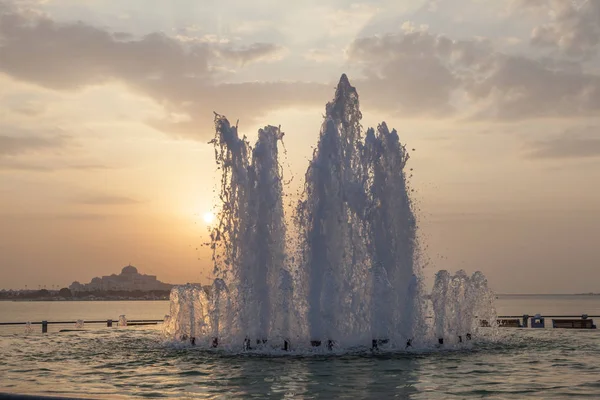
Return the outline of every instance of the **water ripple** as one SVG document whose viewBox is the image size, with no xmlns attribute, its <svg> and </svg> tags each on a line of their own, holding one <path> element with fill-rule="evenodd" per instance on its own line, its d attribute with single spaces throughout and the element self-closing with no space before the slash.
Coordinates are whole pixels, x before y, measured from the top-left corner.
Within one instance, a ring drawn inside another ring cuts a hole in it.
<svg viewBox="0 0 600 400">
<path fill-rule="evenodd" d="M 0 346 L 3 362 L 0 366 L 0 392 L 40 394 L 49 393 L 61 396 L 155 398 L 349 398 L 353 399 L 398 397 L 402 398 L 429 399 L 452 397 L 461 398 L 518 398 L 542 396 L 546 398 L 583 397 L 600 398 L 600 367 L 597 362 L 600 353 L 599 332 L 582 334 L 555 330 L 516 330 L 507 332 L 498 340 L 479 340 L 468 348 L 448 351 L 392 352 L 371 353 L 367 348 L 354 351 L 350 354 L 277 354 L 276 358 L 265 354 L 236 354 L 163 343 L 158 330 L 102 331 L 31 336 L 0 335 Z"/>
</svg>

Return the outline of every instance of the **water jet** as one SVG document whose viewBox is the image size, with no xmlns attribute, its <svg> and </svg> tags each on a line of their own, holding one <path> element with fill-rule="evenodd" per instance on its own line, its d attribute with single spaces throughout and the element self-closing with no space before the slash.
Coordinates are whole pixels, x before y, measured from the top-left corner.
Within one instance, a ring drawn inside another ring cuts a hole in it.
<svg viewBox="0 0 600 400">
<path fill-rule="evenodd" d="M 393 348 L 397 343 L 405 343 L 405 348 L 443 342 L 443 337 L 458 337 L 461 344 L 463 333 L 478 329 L 478 319 L 496 320 L 486 279 L 479 271 L 469 276 L 462 270 L 453 275 L 444 270 L 437 273 L 431 296 L 425 295 L 422 273 L 423 266 L 409 179 L 404 170 L 410 157 L 397 132 L 382 121 L 376 128 L 362 129 L 358 93 L 343 74 L 331 102 L 327 103 L 318 141 L 306 172 L 303 189 L 293 210 L 287 210 L 293 223 L 290 230 L 285 221 L 283 174 L 278 150 L 285 135 L 278 126 L 269 125 L 259 130 L 256 144 L 252 146 L 224 116 L 215 113 L 215 137 L 211 142 L 221 174 L 218 214 L 211 235 L 215 279 L 211 286 L 185 285 L 172 288 L 170 317 L 165 319 L 165 335 L 170 339 L 197 338 L 196 344 L 222 348 L 251 350 L 252 339 L 263 350 L 283 341 L 283 350 L 290 350 L 288 338 L 295 337 L 295 349 L 319 348 L 324 343 L 328 349 L 364 346 Z"/>
</svg>

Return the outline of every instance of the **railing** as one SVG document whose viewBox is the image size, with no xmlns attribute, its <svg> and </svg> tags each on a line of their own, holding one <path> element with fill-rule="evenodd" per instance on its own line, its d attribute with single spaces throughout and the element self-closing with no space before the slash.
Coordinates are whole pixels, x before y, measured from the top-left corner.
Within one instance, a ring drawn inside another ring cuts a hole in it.
<svg viewBox="0 0 600 400">
<path fill-rule="evenodd" d="M 596 329 L 592 318 L 600 318 L 600 315 L 590 315 L 586 314 L 572 315 L 544 315 L 536 314 L 534 315 L 525 314 L 521 315 L 516 315 L 498 316 L 497 319 L 498 325 L 502 327 L 510 327 L 527 328 L 531 325 L 531 328 L 546 328 L 545 321 L 547 319 L 551 319 L 553 328 L 587 329 Z M 481 327 L 489 326 L 489 322 L 486 320 L 480 320 Z M 562 322 L 572 322 L 571 326 L 569 327 L 565 324 L 559 323 Z"/>
<path fill-rule="evenodd" d="M 600 318 L 600 315 L 592 315 L 580 314 L 578 315 L 539 315 L 543 318 L 582 318 L 584 315 L 588 318 Z M 498 316 L 498 318 L 522 318 L 525 316 L 532 318 L 536 315 L 534 314 L 521 314 L 523 315 L 503 316 Z"/>
<path fill-rule="evenodd" d="M 79 321 L 40 321 L 38 322 L 0 322 L 0 326 L 13 325 L 25 325 L 29 324 L 34 325 L 41 325 L 45 323 L 49 325 L 52 324 L 58 325 L 57 324 L 65 325 L 70 324 L 75 324 Z M 81 320 L 86 324 L 108 324 L 112 322 L 118 323 L 118 319 L 110 320 L 92 320 L 91 321 L 85 320 Z M 161 319 L 159 320 L 127 320 L 128 325 L 136 323 L 151 323 L 155 324 L 165 322 Z"/>
<path fill-rule="evenodd" d="M 77 325 L 78 323 L 89 324 L 106 324 L 107 327 L 112 327 L 114 323 L 119 323 L 119 319 L 93 320 L 65 321 L 46 321 L 24 322 L 0 322 L 0 326 L 38 325 L 42 325 L 42 333 L 47 333 L 49 325 Z M 530 319 L 543 318 L 568 319 L 577 318 L 583 320 L 595 318 L 600 318 L 600 315 L 588 315 L 584 314 L 574 315 L 539 315 L 541 316 L 524 314 L 522 315 L 507 315 L 497 316 L 497 320 L 518 319 L 522 320 L 524 327 L 528 327 L 528 323 Z M 137 320 L 126 320 L 126 326 L 155 325 L 165 322 L 163 319 L 139 319 Z"/>
<path fill-rule="evenodd" d="M 90 320 L 68 321 L 46 321 L 24 322 L 0 322 L 0 326 L 39 325 L 42 327 L 42 333 L 47 333 L 49 325 L 76 325 L 80 323 L 87 324 L 106 324 L 107 327 L 112 327 L 114 322 L 115 323 L 119 324 L 119 319 L 108 319 L 104 320 Z M 126 320 L 126 326 L 155 325 L 165 322 L 163 319 L 142 319 L 138 320 Z"/>
</svg>

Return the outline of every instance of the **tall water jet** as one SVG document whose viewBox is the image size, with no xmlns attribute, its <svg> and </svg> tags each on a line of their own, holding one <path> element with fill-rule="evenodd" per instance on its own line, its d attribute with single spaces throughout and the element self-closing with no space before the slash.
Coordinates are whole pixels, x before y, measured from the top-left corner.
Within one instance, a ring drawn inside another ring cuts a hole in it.
<svg viewBox="0 0 600 400">
<path fill-rule="evenodd" d="M 216 136 L 213 142 L 217 161 L 222 171 L 220 199 L 223 205 L 219 217 L 219 222 L 212 234 L 213 258 L 215 266 L 214 275 L 223 282 L 218 285 L 228 288 L 230 299 L 229 335 L 231 340 L 251 339 L 266 341 L 272 330 L 280 328 L 271 326 L 276 305 L 280 300 L 281 276 L 285 260 L 285 230 L 282 197 L 282 183 L 277 146 L 283 135 L 278 127 L 268 126 L 259 131 L 257 145 L 252 150 L 245 138 L 239 138 L 236 126 L 232 126 L 225 117 L 217 115 L 215 119 Z"/>
<path fill-rule="evenodd" d="M 286 228 L 285 230 L 282 196 L 282 183 L 277 146 L 283 135 L 277 127 L 269 126 L 259 130 L 258 142 L 252 153 L 252 173 L 254 194 L 251 198 L 251 206 L 250 215 L 255 218 L 248 232 L 249 236 L 248 241 L 253 243 L 252 257 L 248 266 L 252 280 L 253 290 L 256 294 L 256 329 L 250 332 L 257 339 L 265 340 L 271 335 L 271 329 L 282 329 L 282 327 L 270 325 L 275 314 L 279 311 L 276 307 L 277 303 L 281 301 L 282 274 L 284 274 Z"/>
<path fill-rule="evenodd" d="M 304 273 L 304 288 L 307 292 L 307 316 L 310 339 L 315 345 L 324 340 L 338 341 L 342 330 L 347 337 L 361 329 L 354 322 L 361 322 L 365 315 L 364 304 L 360 304 L 361 286 L 365 285 L 368 268 L 366 247 L 364 239 L 364 209 L 366 205 L 366 177 L 361 156 L 362 144 L 358 95 L 344 74 L 338 85 L 334 100 L 327 104 L 325 119 L 322 126 L 318 144 L 305 177 L 304 199 L 300 201 L 297 210 L 302 240 L 302 264 L 301 269 Z"/>
<path fill-rule="evenodd" d="M 365 142 L 365 157 L 370 174 L 368 219 L 370 230 L 369 241 L 372 265 L 372 283 L 371 300 L 372 304 L 371 331 L 374 339 L 394 339 L 400 342 L 412 340 L 418 284 L 414 266 L 416 231 L 416 225 L 404 170 L 409 157 L 408 152 L 400 142 L 396 129 L 390 132 L 385 122 L 379 125 L 376 132 L 372 128 L 367 131 Z"/>
<path fill-rule="evenodd" d="M 211 142 L 215 147 L 215 156 L 218 167 L 221 171 L 221 188 L 219 198 L 222 205 L 218 218 L 218 223 L 211 233 L 211 246 L 213 251 L 214 275 L 223 282 L 229 293 L 231 302 L 230 313 L 227 317 L 231 323 L 227 332 L 222 332 L 221 342 L 228 340 L 236 341 L 240 339 L 236 336 L 248 334 L 248 324 L 249 292 L 248 272 L 245 267 L 249 253 L 249 244 L 244 240 L 249 223 L 246 210 L 249 206 L 250 189 L 249 166 L 249 157 L 250 147 L 246 140 L 238 137 L 237 126 L 232 126 L 226 118 L 215 114 L 215 123 L 216 133 L 215 137 Z"/>
</svg>

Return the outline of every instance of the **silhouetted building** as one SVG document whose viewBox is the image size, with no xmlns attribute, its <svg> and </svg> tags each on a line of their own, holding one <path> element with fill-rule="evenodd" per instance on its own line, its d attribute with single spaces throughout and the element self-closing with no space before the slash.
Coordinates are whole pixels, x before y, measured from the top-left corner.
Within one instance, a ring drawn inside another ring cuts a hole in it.
<svg viewBox="0 0 600 400">
<path fill-rule="evenodd" d="M 124 267 L 119 275 L 113 274 L 109 276 L 97 277 L 93 278 L 89 284 L 82 284 L 76 281 L 69 286 L 69 289 L 74 292 L 89 291 L 109 291 L 113 290 L 130 291 L 138 290 L 142 291 L 165 290 L 170 290 L 172 285 L 159 281 L 155 275 L 150 275 L 140 274 L 134 266 L 129 265 Z"/>
</svg>

